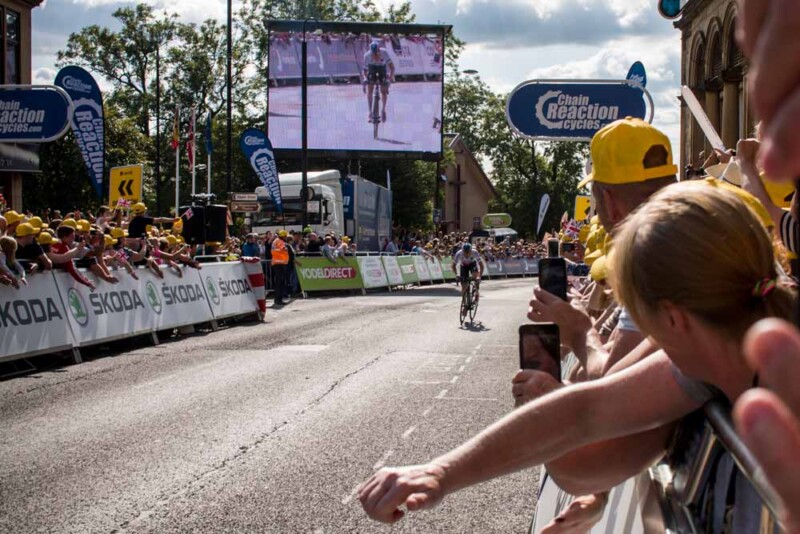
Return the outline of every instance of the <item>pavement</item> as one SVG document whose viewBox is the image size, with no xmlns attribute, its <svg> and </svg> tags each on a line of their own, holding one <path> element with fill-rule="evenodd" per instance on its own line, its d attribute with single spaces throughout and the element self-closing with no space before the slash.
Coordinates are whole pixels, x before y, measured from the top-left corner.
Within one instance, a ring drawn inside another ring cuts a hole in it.
<svg viewBox="0 0 800 534">
<path fill-rule="evenodd" d="M 459 291 L 453 286 L 425 287 L 402 292 L 301 300 L 269 312 L 266 323 L 243 325 L 169 341 L 155 347 L 133 347 L 121 353 L 0 382 L 0 532 L 119 533 L 220 532 L 332 533 L 347 532 L 459 533 L 525 532 L 535 507 L 536 469 L 505 477 L 452 495 L 436 510 L 411 515 L 392 528 L 369 521 L 355 496 L 355 488 L 379 467 L 425 462 L 461 443 L 512 409 L 510 380 L 518 367 L 517 328 L 524 320 L 534 279 L 485 281 L 475 326 L 461 329 L 458 322 Z"/>
</svg>

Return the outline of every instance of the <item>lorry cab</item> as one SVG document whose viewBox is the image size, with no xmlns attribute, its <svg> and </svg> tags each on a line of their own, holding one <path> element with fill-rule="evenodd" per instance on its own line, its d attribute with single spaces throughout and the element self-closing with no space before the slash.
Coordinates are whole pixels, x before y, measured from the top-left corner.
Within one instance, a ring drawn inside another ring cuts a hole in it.
<svg viewBox="0 0 800 534">
<path fill-rule="evenodd" d="M 263 233 L 269 230 L 276 231 L 282 229 L 289 231 L 302 231 L 303 203 L 301 196 L 302 173 L 292 173 L 279 175 L 283 207 L 283 214 L 279 213 L 266 187 L 259 187 L 255 190 L 260 211 L 254 216 L 253 231 Z M 308 201 L 308 224 L 318 235 L 333 232 L 342 235 L 344 228 L 343 204 L 340 172 L 335 171 L 312 172 L 308 173 L 308 188 L 313 192 Z"/>
</svg>

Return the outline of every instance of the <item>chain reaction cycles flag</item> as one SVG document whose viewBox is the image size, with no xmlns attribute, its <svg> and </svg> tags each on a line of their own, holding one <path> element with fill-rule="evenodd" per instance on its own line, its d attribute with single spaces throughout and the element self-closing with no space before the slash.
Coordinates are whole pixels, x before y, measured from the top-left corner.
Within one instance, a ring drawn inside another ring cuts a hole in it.
<svg viewBox="0 0 800 534">
<path fill-rule="evenodd" d="M 244 131 L 240 138 L 240 147 L 261 181 L 267 190 L 279 213 L 283 213 L 282 198 L 276 162 L 271 142 L 263 132 L 253 127 Z"/>
<path fill-rule="evenodd" d="M 73 101 L 73 105 L 70 116 L 70 123 L 80 151 L 86 165 L 91 182 L 99 198 L 103 197 L 103 187 L 105 172 L 105 160 L 104 113 L 102 95 L 98 85 L 89 72 L 77 66 L 67 66 L 60 70 L 55 79 L 55 85 L 64 89 Z"/>
</svg>

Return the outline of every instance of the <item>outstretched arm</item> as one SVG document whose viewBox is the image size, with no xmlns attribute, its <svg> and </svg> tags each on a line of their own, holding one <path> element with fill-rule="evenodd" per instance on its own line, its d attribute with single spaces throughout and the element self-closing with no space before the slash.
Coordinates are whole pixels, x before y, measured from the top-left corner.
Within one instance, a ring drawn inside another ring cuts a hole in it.
<svg viewBox="0 0 800 534">
<path fill-rule="evenodd" d="M 368 515 L 376 520 L 389 523 L 397 522 L 405 514 L 398 508 L 405 504 L 410 512 L 435 506 L 449 493 L 501 476 L 550 461 L 575 449 L 595 442 L 646 431 L 676 420 L 699 407 L 684 392 L 675 380 L 668 357 L 661 352 L 630 368 L 609 377 L 563 389 L 532 402 L 500 420 L 463 445 L 425 465 L 381 470 L 368 480 L 360 489 L 360 499 Z"/>
</svg>

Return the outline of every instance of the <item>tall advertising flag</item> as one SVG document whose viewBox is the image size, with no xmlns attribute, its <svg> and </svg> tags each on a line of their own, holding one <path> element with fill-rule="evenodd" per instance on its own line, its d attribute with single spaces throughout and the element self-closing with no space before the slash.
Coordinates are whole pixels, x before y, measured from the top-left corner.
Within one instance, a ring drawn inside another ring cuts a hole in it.
<svg viewBox="0 0 800 534">
<path fill-rule="evenodd" d="M 550 198 L 548 194 L 544 194 L 541 200 L 540 205 L 538 217 L 537 231 L 537 235 L 540 235 L 541 227 L 543 223 L 548 209 L 550 205 Z"/>
<path fill-rule="evenodd" d="M 96 82 L 88 71 L 76 66 L 67 66 L 60 70 L 55 79 L 55 85 L 64 89 L 73 101 L 73 105 L 70 115 L 70 123 L 80 151 L 86 165 L 90 180 L 99 198 L 103 197 L 103 187 L 105 172 L 105 156 L 104 115 L 102 95 Z"/>
<path fill-rule="evenodd" d="M 268 191 L 279 213 L 283 213 L 282 198 L 276 162 L 271 142 L 263 132 L 253 127 L 244 131 L 240 138 L 240 147 L 256 173 L 258 177 Z"/>
<path fill-rule="evenodd" d="M 209 111 L 206 119 L 204 135 L 204 142 L 207 155 L 207 193 L 211 195 L 211 183 L 212 161 L 213 148 L 212 129 L 212 123 L 213 117 L 211 112 Z"/>
</svg>

